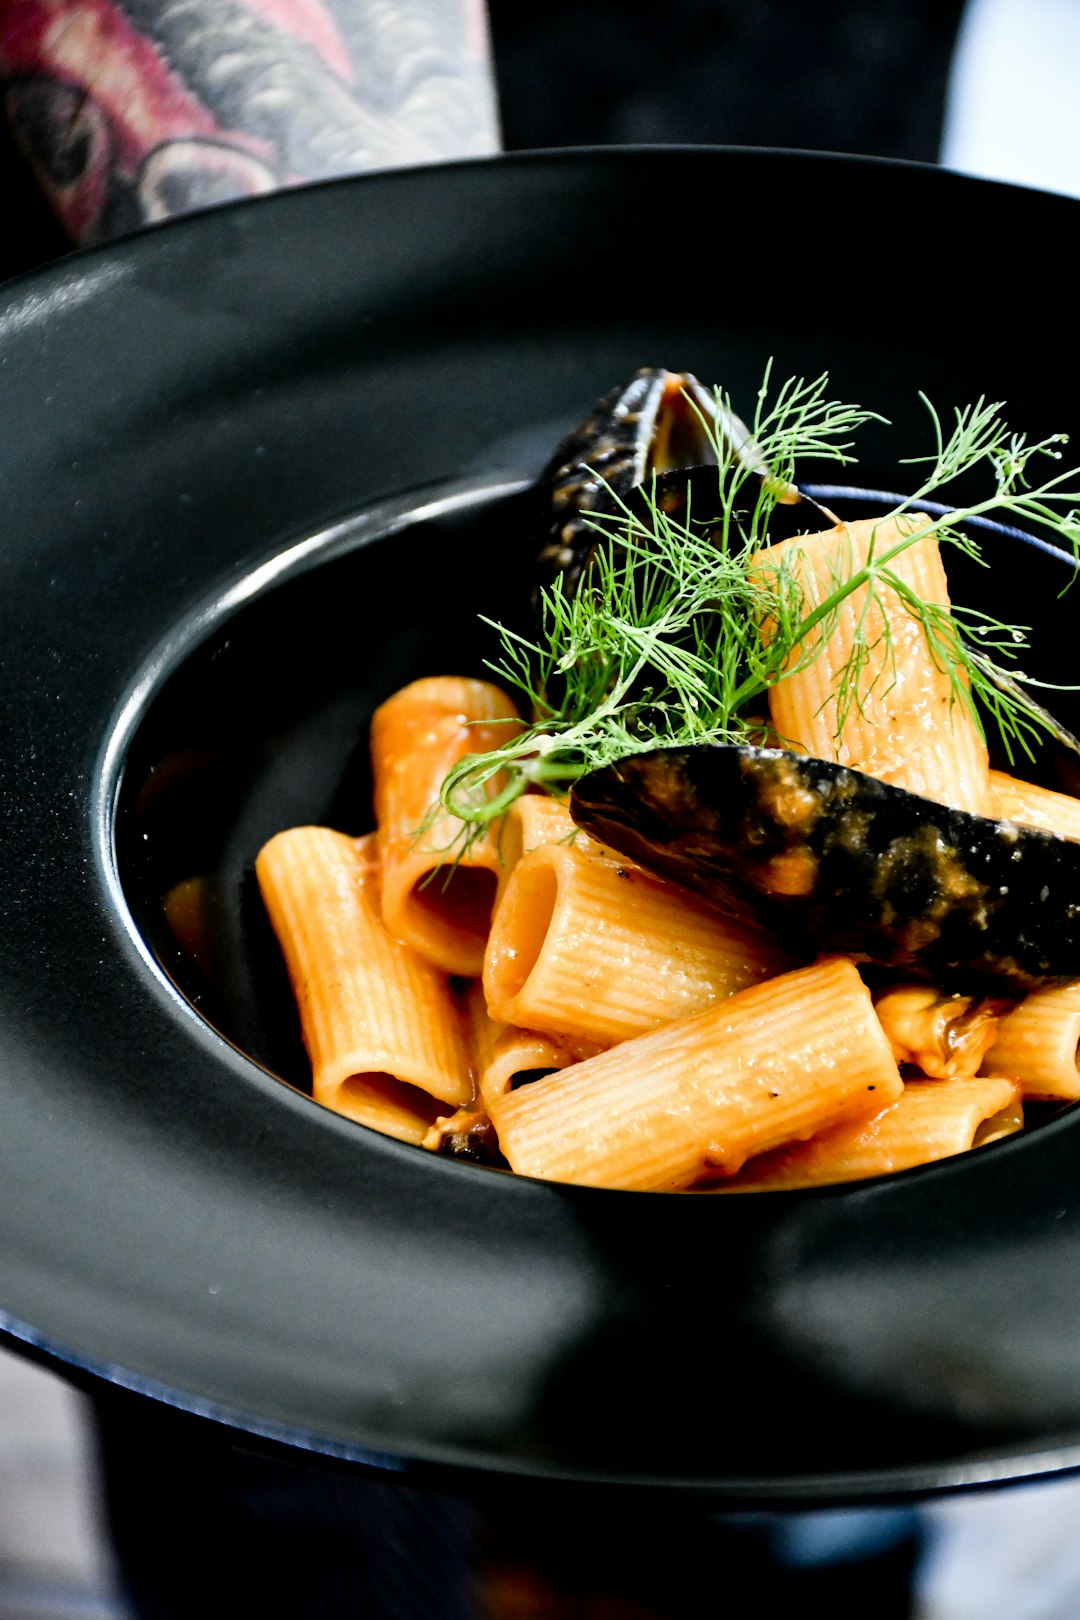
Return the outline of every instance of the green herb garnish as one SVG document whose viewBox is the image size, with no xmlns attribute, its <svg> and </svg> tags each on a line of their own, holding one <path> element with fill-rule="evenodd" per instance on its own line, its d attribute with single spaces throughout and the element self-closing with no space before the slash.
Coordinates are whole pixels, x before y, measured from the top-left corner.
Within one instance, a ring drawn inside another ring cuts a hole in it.
<svg viewBox="0 0 1080 1620">
<path fill-rule="evenodd" d="M 866 585 L 866 609 L 836 692 L 839 731 L 847 713 L 869 695 L 862 678 L 872 655 L 887 642 L 877 680 L 889 677 L 891 646 L 887 614 L 871 641 L 872 605 L 893 590 L 922 628 L 936 663 L 949 675 L 952 699 L 967 707 L 982 732 L 984 713 L 997 725 L 1010 761 L 1017 750 L 1029 755 L 1048 718 L 1026 689 L 1042 686 L 1014 666 L 1029 644 L 1026 629 L 956 605 L 951 610 L 919 598 L 891 567 L 898 554 L 929 534 L 985 565 L 977 541 L 957 527 L 968 517 L 987 516 L 1037 527 L 1080 558 L 1080 489 L 1066 487 L 1078 474 L 1063 470 L 1040 482 L 1028 482 L 1032 462 L 1060 458 L 1061 434 L 1033 443 L 1007 429 L 997 404 L 984 401 L 955 412 L 951 432 L 924 395 L 935 438 L 932 453 L 906 462 L 927 467 L 919 487 L 887 516 L 904 514 L 974 469 L 990 473 L 988 496 L 939 516 L 918 513 L 910 534 L 869 556 L 864 566 L 838 569 L 823 600 L 809 601 L 790 560 L 753 572 L 752 564 L 768 540 L 769 518 L 800 463 L 810 458 L 851 462 L 851 434 L 877 415 L 827 399 L 827 379 L 787 381 L 770 403 L 768 372 L 759 391 L 751 432 L 769 476 L 761 478 L 746 461 L 725 462 L 725 447 L 717 441 L 717 494 L 707 536 L 689 511 L 672 519 L 646 491 L 635 511 L 625 505 L 587 520 L 602 541 L 575 595 L 557 584 L 541 595 L 539 636 L 532 641 L 488 619 L 502 639 L 502 659 L 488 664 L 497 680 L 519 693 L 533 721 L 524 732 L 492 752 L 465 758 L 447 775 L 440 804 L 460 819 L 466 845 L 530 786 L 564 794 L 580 775 L 630 754 L 659 747 L 712 743 L 773 742 L 762 701 L 772 684 L 820 655 L 844 600 Z"/>
</svg>

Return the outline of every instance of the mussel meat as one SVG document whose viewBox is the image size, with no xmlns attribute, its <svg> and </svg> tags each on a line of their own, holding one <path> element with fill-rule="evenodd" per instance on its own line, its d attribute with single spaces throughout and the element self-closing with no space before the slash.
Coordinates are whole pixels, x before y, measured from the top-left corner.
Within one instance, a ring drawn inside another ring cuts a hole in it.
<svg viewBox="0 0 1080 1620">
<path fill-rule="evenodd" d="M 540 489 L 550 493 L 548 531 L 539 559 L 540 583 L 547 586 L 560 579 L 564 589 L 574 592 L 600 540 L 588 521 L 592 514 L 616 511 L 618 503 L 652 478 L 705 465 L 717 466 L 716 444 L 726 448 L 728 460 L 741 462 L 749 472 L 764 480 L 771 473 L 748 427 L 691 374 L 670 372 L 662 368 L 641 368 L 630 381 L 600 399 L 584 421 L 561 442 L 540 479 Z M 784 484 L 777 489 L 778 500 L 789 505 L 802 502 L 803 495 L 795 484 Z"/>
<path fill-rule="evenodd" d="M 954 810 L 836 763 L 768 747 L 703 745 L 638 753 L 585 775 L 570 797 L 572 818 L 591 835 L 662 875 L 803 940 L 809 952 L 836 951 L 867 961 L 925 974 L 952 988 L 993 988 L 1010 995 L 1080 977 L 1080 844 L 1037 829 Z"/>
</svg>

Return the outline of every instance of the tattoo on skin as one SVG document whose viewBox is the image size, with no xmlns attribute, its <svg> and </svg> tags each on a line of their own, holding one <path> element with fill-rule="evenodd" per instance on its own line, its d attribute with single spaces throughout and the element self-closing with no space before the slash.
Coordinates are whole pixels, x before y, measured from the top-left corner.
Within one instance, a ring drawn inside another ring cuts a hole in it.
<svg viewBox="0 0 1080 1620">
<path fill-rule="evenodd" d="M 0 9 L 0 78 L 6 115 L 52 202 L 75 241 L 91 242 L 202 206 L 310 180 L 498 150 L 498 127 L 483 0 L 15 0 Z"/>
</svg>

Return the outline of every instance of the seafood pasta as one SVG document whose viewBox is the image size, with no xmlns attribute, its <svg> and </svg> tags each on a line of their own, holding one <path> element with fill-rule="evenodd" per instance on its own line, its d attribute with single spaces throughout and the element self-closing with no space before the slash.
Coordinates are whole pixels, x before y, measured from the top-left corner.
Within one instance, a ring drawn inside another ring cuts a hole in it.
<svg viewBox="0 0 1080 1620">
<path fill-rule="evenodd" d="M 375 830 L 359 838 L 319 826 L 283 830 L 258 854 L 258 878 L 296 993 L 317 1101 L 404 1142 L 545 1178 L 622 1189 L 727 1191 L 803 1187 L 896 1171 L 973 1148 L 1023 1128 L 1025 1102 L 1080 1100 L 1080 801 L 991 768 L 983 716 L 993 717 L 1014 755 L 1041 732 L 1076 748 L 1005 663 L 1023 634 L 949 603 L 948 550 L 975 550 L 963 519 L 991 509 L 1048 528 L 1076 551 L 1075 493 L 1061 472 L 1038 484 L 1030 465 L 1056 448 L 1008 435 L 991 405 L 958 412 L 951 435 L 934 415 L 936 448 L 918 492 L 879 518 L 842 522 L 799 489 L 794 464 L 806 457 L 842 459 L 866 413 L 827 401 L 824 380 L 761 389 L 752 427 L 690 376 L 647 370 L 602 402 L 556 452 L 547 475 L 535 642 L 505 631 L 501 681 L 430 675 L 388 698 L 371 723 Z M 962 471 L 989 470 L 994 497 L 964 511 L 927 509 L 927 497 Z"/>
</svg>

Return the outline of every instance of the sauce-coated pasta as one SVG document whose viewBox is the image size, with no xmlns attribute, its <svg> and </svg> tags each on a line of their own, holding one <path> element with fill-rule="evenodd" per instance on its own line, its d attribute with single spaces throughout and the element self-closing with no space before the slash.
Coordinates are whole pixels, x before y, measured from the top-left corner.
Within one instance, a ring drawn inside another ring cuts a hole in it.
<svg viewBox="0 0 1080 1620">
<path fill-rule="evenodd" d="M 640 435 L 645 400 L 660 414 L 685 394 L 702 423 L 726 515 L 690 523 L 691 486 L 647 499 L 648 523 L 632 511 L 633 488 L 645 481 L 689 430 L 656 427 L 638 458 L 596 455 L 580 430 L 555 453 L 553 530 L 543 558 L 557 580 L 542 596 L 543 638 L 516 655 L 531 716 L 495 684 L 451 675 L 429 675 L 390 696 L 373 718 L 376 831 L 358 840 L 318 827 L 281 832 L 259 856 L 258 875 L 293 983 L 319 1101 L 402 1141 L 548 1179 L 635 1190 L 765 1191 L 860 1179 L 959 1154 L 1023 1128 L 1023 1101 L 1080 1099 L 1080 983 L 983 982 L 994 965 L 961 962 L 932 982 L 918 952 L 949 927 L 952 909 L 978 906 L 978 878 L 938 859 L 934 907 L 896 920 L 910 935 L 910 971 L 866 964 L 866 953 L 780 926 L 777 905 L 814 895 L 821 855 L 803 830 L 819 824 L 823 801 L 792 770 L 796 757 L 830 761 L 1001 829 L 1038 828 L 1051 840 L 1080 840 L 1080 801 L 991 769 L 974 698 L 984 665 L 970 660 L 950 608 L 943 552 L 947 526 L 912 507 L 846 524 L 807 501 L 821 528 L 773 541 L 767 520 L 802 500 L 759 417 L 751 434 L 719 399 L 712 419 L 695 380 L 645 372 L 634 412 L 605 400 L 588 428 Z M 779 748 L 767 816 L 791 837 L 771 860 L 761 908 L 724 875 L 696 890 L 681 874 L 708 868 L 709 845 L 678 822 L 651 840 L 629 828 L 621 853 L 574 824 L 565 789 L 597 762 L 618 778 L 618 744 L 628 755 L 658 744 Z M 897 859 L 926 863 L 917 828 Z M 729 676 L 738 699 L 718 728 Z M 790 398 L 827 410 L 806 384 Z M 860 837 L 857 803 L 843 836 Z M 740 490 L 755 516 L 734 516 Z"/>
</svg>

